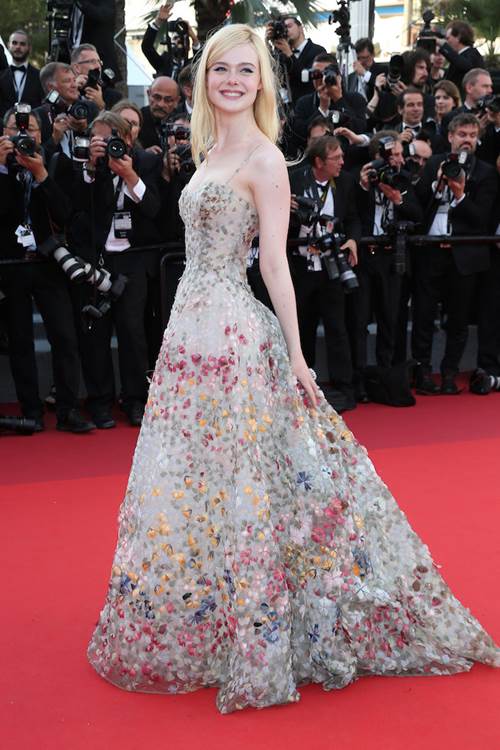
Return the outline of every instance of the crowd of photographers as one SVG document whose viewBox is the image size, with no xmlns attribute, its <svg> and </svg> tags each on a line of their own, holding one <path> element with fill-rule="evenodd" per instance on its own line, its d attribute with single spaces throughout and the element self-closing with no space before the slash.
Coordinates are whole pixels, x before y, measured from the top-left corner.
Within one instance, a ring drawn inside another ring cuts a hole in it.
<svg viewBox="0 0 500 750">
<path fill-rule="evenodd" d="M 324 326 L 329 382 L 324 392 L 340 412 L 372 399 L 409 404 L 408 361 L 415 363 L 411 373 L 418 394 L 459 394 L 456 379 L 471 319 L 478 324 L 478 358 L 469 389 L 483 395 L 500 389 L 500 244 L 470 238 L 500 234 L 500 100 L 466 23 L 453 21 L 442 34 L 426 21 L 416 48 L 379 64 L 369 38 L 356 41 L 350 74 L 341 76 L 342 61 L 306 37 L 298 18 L 289 16 L 268 23 L 265 37 L 279 69 L 282 124 L 281 149 L 290 161 L 291 209 L 289 259 L 296 294 L 301 340 L 307 363 L 314 368 L 318 325 Z M 44 429 L 44 395 L 39 392 L 34 346 L 33 299 L 43 319 L 52 351 L 55 408 L 58 429 L 76 433 L 114 427 L 113 407 L 117 399 L 132 426 L 141 422 L 148 387 L 147 374 L 155 364 L 163 333 L 160 263 L 166 243 L 183 243 L 184 229 L 178 210 L 179 195 L 195 170 L 189 141 L 192 104 L 191 62 L 201 46 L 192 27 L 181 19 L 171 20 L 172 6 L 165 5 L 145 31 L 142 50 L 157 72 L 143 108 L 121 97 L 114 85 L 114 71 L 104 67 L 98 49 L 88 42 L 72 47 L 69 63 L 49 62 L 39 72 L 29 61 L 31 40 L 23 30 L 14 30 L 7 43 L 13 63 L 0 71 L 0 286 L 10 362 L 21 412 L 36 432 Z M 447 335 L 439 382 L 430 371 L 433 336 L 439 316 Z M 258 270 L 258 237 L 249 258 L 248 278 L 258 298 L 270 304 Z M 368 325 L 376 320 L 376 368 L 367 366 Z M 117 333 L 120 393 L 116 393 L 110 340 Z M 86 391 L 85 415 L 78 404 L 80 368 Z M 165 33 L 163 53 L 157 52 L 158 35 Z M 412 321 L 410 346 L 406 340 L 409 316 Z M 428 240 L 411 243 L 412 233 Z"/>
</svg>

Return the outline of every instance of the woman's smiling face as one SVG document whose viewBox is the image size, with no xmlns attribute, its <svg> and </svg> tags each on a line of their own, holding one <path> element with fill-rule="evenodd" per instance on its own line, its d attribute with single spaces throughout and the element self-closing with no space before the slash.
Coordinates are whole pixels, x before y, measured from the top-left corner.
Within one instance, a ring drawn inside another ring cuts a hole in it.
<svg viewBox="0 0 500 750">
<path fill-rule="evenodd" d="M 261 87 L 259 64 L 257 53 L 253 45 L 248 43 L 239 45 L 227 51 L 211 64 L 207 73 L 207 91 L 208 99 L 215 108 L 229 114 L 243 111 L 254 104 L 258 92 Z"/>
</svg>

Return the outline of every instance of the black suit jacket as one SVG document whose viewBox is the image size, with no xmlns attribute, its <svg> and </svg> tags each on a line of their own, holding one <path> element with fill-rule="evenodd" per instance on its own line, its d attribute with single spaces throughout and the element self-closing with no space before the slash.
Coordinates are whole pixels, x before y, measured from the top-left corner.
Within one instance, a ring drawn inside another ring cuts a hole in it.
<svg viewBox="0 0 500 750">
<path fill-rule="evenodd" d="M 8 63 L 7 58 L 5 54 L 5 50 L 3 45 L 0 44 L 0 71 L 2 71 L 8 68 Z"/>
<path fill-rule="evenodd" d="M 445 79 L 452 81 L 461 90 L 463 75 L 473 68 L 485 68 L 485 64 L 483 58 L 477 49 L 473 47 L 468 47 L 460 54 L 455 51 L 447 42 L 441 48 L 441 52 L 450 63 L 445 75 Z"/>
<path fill-rule="evenodd" d="M 497 191 L 497 177 L 495 169 L 490 165 L 474 157 L 471 171 L 467 178 L 464 199 L 455 207 L 449 209 L 448 215 L 451 226 L 451 236 L 481 234 L 487 232 Z M 438 168 L 448 154 L 439 154 L 431 157 L 427 162 L 416 190 L 424 212 L 423 224 L 424 232 L 428 232 L 434 220 L 439 204 L 433 196 L 432 184 L 436 178 Z M 484 245 L 454 245 L 451 250 L 459 273 L 466 275 L 485 270 L 489 268 L 489 247 Z"/>
<path fill-rule="evenodd" d="M 70 244 L 73 250 L 84 259 L 95 260 L 88 255 L 91 244 L 91 191 L 93 191 L 94 219 L 93 224 L 97 249 L 107 255 L 117 258 L 121 272 L 126 273 L 145 266 L 152 275 L 156 272 L 156 253 L 152 251 L 132 253 L 105 253 L 104 249 L 111 227 L 116 207 L 116 202 L 113 175 L 108 169 L 97 170 L 95 182 L 87 185 L 81 177 L 75 188 L 73 203 L 76 209 L 71 224 Z M 140 150 L 134 150 L 132 157 L 135 170 L 147 188 L 141 201 L 136 203 L 125 195 L 123 210 L 130 211 L 132 220 L 132 232 L 130 243 L 132 248 L 161 242 L 155 219 L 160 209 L 160 202 L 158 184 L 160 162 L 156 155 Z"/>
<path fill-rule="evenodd" d="M 494 167 L 497 159 L 500 154 L 500 130 L 496 131 L 493 123 L 489 123 L 484 133 L 481 137 L 480 143 L 477 148 L 477 154 L 478 158 L 489 163 Z"/>
<path fill-rule="evenodd" d="M 376 192 L 374 188 L 367 191 L 362 188 L 358 181 L 356 181 L 357 186 L 356 191 L 356 197 L 357 209 L 361 218 L 363 236 L 373 236 L 373 230 L 375 217 L 376 203 Z M 404 192 L 402 191 L 403 204 L 394 206 L 394 219 L 397 221 L 410 221 L 418 224 L 422 219 L 422 211 L 419 202 L 416 197 L 414 189 L 411 185 L 407 185 Z"/>
<path fill-rule="evenodd" d="M 160 134 L 158 126 L 160 122 L 152 117 L 151 111 L 149 106 L 141 107 L 141 111 L 143 119 L 143 123 L 139 135 L 139 142 L 144 149 L 148 148 L 154 145 L 160 146 Z"/>
<path fill-rule="evenodd" d="M 358 245 L 361 237 L 361 222 L 357 212 L 355 199 L 356 183 L 353 177 L 345 171 L 341 171 L 339 177 L 335 179 L 334 202 L 335 217 L 342 222 L 344 231 L 348 239 L 354 239 Z M 289 172 L 290 185 L 292 194 L 302 196 L 309 193 L 314 181 L 314 176 L 310 164 L 306 162 L 305 166 L 299 165 Z M 300 223 L 292 212 L 290 222 L 289 237 L 299 237 Z"/>
<path fill-rule="evenodd" d="M 173 72 L 178 73 L 183 67 L 191 62 L 194 58 L 187 56 L 183 60 L 174 57 L 171 50 L 167 48 L 164 52 L 160 54 L 155 47 L 155 42 L 158 31 L 150 25 L 148 25 L 141 43 L 142 52 L 155 70 L 157 75 L 173 77 Z"/>
<path fill-rule="evenodd" d="M 32 109 L 39 107 L 44 97 L 44 93 L 40 81 L 38 69 L 28 62 L 24 89 L 20 101 L 31 105 Z M 12 107 L 18 100 L 14 83 L 14 77 L 10 67 L 8 67 L 0 73 L 0 117 L 3 117 L 6 111 Z"/>
<path fill-rule="evenodd" d="M 73 174 L 72 163 L 64 156 L 55 167 L 53 172 L 38 186 L 32 188 L 29 209 L 31 223 L 37 246 L 45 241 L 52 232 L 49 216 L 58 229 L 63 230 L 71 217 L 72 207 L 70 196 L 72 188 Z M 11 173 L 6 174 L 2 172 L 0 176 L 0 257 L 7 258 L 24 258 L 25 250 L 17 241 L 15 233 L 17 227 L 24 222 L 24 185 Z"/>
<path fill-rule="evenodd" d="M 370 78 L 366 85 L 366 90 L 367 94 L 366 98 L 369 102 L 373 96 L 375 88 L 375 78 L 381 73 L 387 74 L 388 69 L 388 65 L 386 64 L 374 62 L 370 70 Z M 348 75 L 348 82 L 347 91 L 352 92 L 359 93 L 357 87 L 358 83 L 357 81 L 358 77 L 356 73 L 353 72 Z"/>
<path fill-rule="evenodd" d="M 300 98 L 296 105 L 293 117 L 291 121 L 291 129 L 299 147 L 304 147 L 307 139 L 307 129 L 311 121 L 322 113 L 318 110 L 319 100 L 317 93 L 315 92 Z M 350 120 L 348 127 L 356 133 L 363 133 L 366 129 L 366 101 L 362 96 L 356 93 L 346 92 L 340 100 L 330 105 L 331 109 L 344 113 L 349 116 Z"/>
<path fill-rule="evenodd" d="M 303 83 L 301 79 L 302 70 L 310 69 L 315 57 L 319 54 L 326 52 L 325 48 L 312 42 L 309 38 L 299 56 L 293 55 L 288 58 L 282 53 L 278 54 L 279 63 L 287 75 L 293 104 L 302 96 L 312 93 L 314 89 L 312 83 Z"/>
<path fill-rule="evenodd" d="M 116 80 L 119 81 L 119 73 L 115 49 L 114 39 L 115 29 L 115 0 L 78 0 L 78 4 L 84 16 L 81 43 L 91 43 L 96 47 L 103 62 L 103 68 L 112 68 L 116 74 Z"/>
<path fill-rule="evenodd" d="M 34 111 L 39 115 L 41 122 L 41 132 L 42 144 L 48 160 L 56 153 L 62 153 L 62 149 L 60 144 L 55 143 L 52 137 L 53 121 L 52 111 L 48 104 L 43 104 Z M 87 99 L 82 99 L 86 104 L 88 111 L 88 125 L 90 126 L 91 123 L 99 113 L 99 111 L 95 103 Z"/>
</svg>

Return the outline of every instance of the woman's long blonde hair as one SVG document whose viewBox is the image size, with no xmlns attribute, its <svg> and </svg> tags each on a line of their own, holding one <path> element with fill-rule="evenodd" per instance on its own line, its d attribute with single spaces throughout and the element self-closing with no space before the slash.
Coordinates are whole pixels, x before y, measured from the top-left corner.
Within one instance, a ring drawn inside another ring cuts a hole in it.
<svg viewBox="0 0 500 750">
<path fill-rule="evenodd" d="M 194 76 L 193 109 L 191 120 L 191 138 L 193 159 L 198 167 L 214 143 L 215 137 L 215 121 L 214 108 L 207 96 L 206 77 L 209 67 L 223 54 L 236 46 L 249 43 L 253 45 L 258 57 L 262 87 L 257 93 L 254 105 L 254 114 L 257 126 L 274 144 L 278 139 L 280 128 L 277 99 L 278 87 L 271 56 L 263 40 L 253 28 L 245 24 L 235 24 L 222 27 L 209 38 L 205 44 L 199 60 L 195 65 Z"/>
</svg>

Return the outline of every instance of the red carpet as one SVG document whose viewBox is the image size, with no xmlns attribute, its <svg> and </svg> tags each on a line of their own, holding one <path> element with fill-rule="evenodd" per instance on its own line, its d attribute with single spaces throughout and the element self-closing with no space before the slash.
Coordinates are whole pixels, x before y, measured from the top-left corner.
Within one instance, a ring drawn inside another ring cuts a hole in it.
<svg viewBox="0 0 500 750">
<path fill-rule="evenodd" d="M 54 431 L 31 437 L 0 436 L 2 476 L 1 497 L 3 540 L 1 547 L 2 629 L 0 746 L 5 750 L 192 750 L 216 748 L 310 750 L 500 750 L 500 672 L 477 664 L 470 673 L 450 677 L 408 678 L 364 678 L 342 691 L 326 693 L 316 686 L 303 687 L 300 704 L 220 716 L 215 707 L 214 689 L 178 696 L 131 695 L 103 682 L 86 663 L 85 649 L 104 598 L 116 537 L 116 513 L 124 491 L 137 431 L 121 423 L 118 429 L 79 437 Z M 463 394 L 459 397 L 420 398 L 416 408 L 398 410 L 371 404 L 347 415 L 347 421 L 360 440 L 366 444 L 377 468 L 395 494 L 417 532 L 426 540 L 452 589 L 500 643 L 500 601 L 498 583 L 500 564 L 500 394 L 482 398 Z"/>
</svg>

